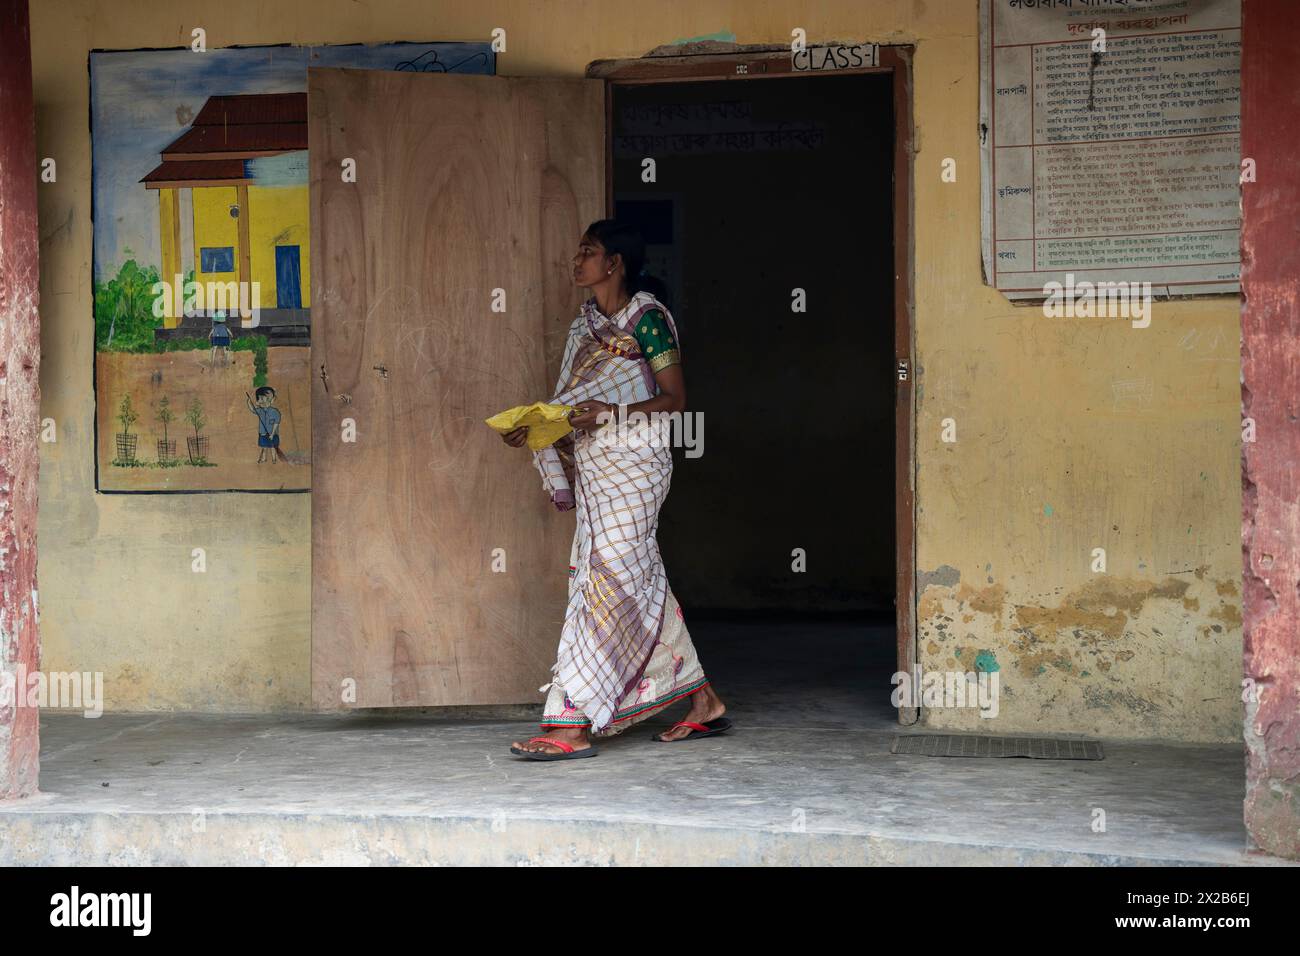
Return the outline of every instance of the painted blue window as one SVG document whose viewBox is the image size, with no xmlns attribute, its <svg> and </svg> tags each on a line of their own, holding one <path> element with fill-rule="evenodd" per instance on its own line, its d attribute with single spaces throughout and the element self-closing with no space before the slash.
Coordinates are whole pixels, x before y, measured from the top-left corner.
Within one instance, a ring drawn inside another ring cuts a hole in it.
<svg viewBox="0 0 1300 956">
<path fill-rule="evenodd" d="M 301 297 L 300 246 L 275 246 L 277 309 L 298 309 L 302 308 Z"/>
<path fill-rule="evenodd" d="M 224 272 L 234 272 L 233 247 L 201 247 L 200 252 L 200 271 L 205 273 Z"/>
</svg>

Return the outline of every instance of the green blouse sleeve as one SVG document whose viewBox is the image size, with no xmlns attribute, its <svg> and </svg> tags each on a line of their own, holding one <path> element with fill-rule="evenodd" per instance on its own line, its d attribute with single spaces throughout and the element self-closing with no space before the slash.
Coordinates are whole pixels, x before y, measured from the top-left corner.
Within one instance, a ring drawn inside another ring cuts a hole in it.
<svg viewBox="0 0 1300 956">
<path fill-rule="evenodd" d="M 671 365 L 680 363 L 680 351 L 666 319 L 660 310 L 654 309 L 646 313 L 640 318 L 634 331 L 634 335 L 653 372 L 657 372 Z"/>
</svg>

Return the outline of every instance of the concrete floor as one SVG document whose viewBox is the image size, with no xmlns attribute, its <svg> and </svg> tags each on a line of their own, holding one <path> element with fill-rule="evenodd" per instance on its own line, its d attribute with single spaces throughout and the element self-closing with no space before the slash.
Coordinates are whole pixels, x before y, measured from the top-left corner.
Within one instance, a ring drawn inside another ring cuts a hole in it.
<svg viewBox="0 0 1300 956">
<path fill-rule="evenodd" d="M 673 746 L 650 742 L 649 735 L 670 720 L 655 720 L 603 744 L 595 759 L 560 763 L 525 762 L 508 754 L 509 741 L 536 732 L 532 721 L 496 719 L 453 720 L 418 716 L 331 716 L 107 715 L 95 720 L 64 714 L 42 715 L 42 795 L 0 805 L 0 864 L 338 863 L 889 864 L 1226 864 L 1275 862 L 1248 850 L 1242 819 L 1244 768 L 1241 747 L 1106 741 L 1103 762 L 895 757 L 888 752 L 897 724 L 888 703 L 893 650 L 892 629 L 832 624 L 792 627 L 696 623 L 691 627 L 704 662 L 737 723 L 732 734 Z M 1106 809 L 1107 833 L 1092 833 L 1093 807 Z"/>
</svg>

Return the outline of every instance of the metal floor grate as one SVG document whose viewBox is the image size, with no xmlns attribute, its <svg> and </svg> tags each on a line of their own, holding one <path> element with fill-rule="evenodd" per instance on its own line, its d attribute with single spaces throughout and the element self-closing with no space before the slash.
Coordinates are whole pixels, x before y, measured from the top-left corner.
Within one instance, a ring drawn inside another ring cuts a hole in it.
<svg viewBox="0 0 1300 956">
<path fill-rule="evenodd" d="M 999 737 L 963 735 L 919 734 L 921 735 L 896 735 L 890 750 L 891 754 L 948 757 L 1018 757 L 1053 760 L 1104 760 L 1100 742 L 1091 740 L 1036 737 Z"/>
</svg>

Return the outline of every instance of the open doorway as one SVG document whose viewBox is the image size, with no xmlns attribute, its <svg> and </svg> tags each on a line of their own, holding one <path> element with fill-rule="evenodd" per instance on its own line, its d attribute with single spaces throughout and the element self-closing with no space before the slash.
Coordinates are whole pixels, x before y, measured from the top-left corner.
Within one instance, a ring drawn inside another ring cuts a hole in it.
<svg viewBox="0 0 1300 956">
<path fill-rule="evenodd" d="M 648 82 L 610 82 L 610 178 L 614 216 L 640 225 L 647 242 L 647 272 L 662 282 L 682 337 L 689 409 L 703 417 L 702 440 L 696 449 L 676 449 L 673 489 L 660 519 L 659 542 L 674 590 L 686 610 L 707 666 L 718 673 L 721 690 L 746 697 L 791 696 L 824 702 L 818 716 L 852 723 L 856 714 L 897 719 L 889 704 L 889 677 L 915 660 L 909 637 L 911 556 L 910 395 L 896 391 L 910 377 L 898 357 L 910 355 L 909 323 L 896 321 L 899 289 L 896 209 L 897 85 L 891 72 L 783 76 L 776 83 L 695 78 Z"/>
</svg>

